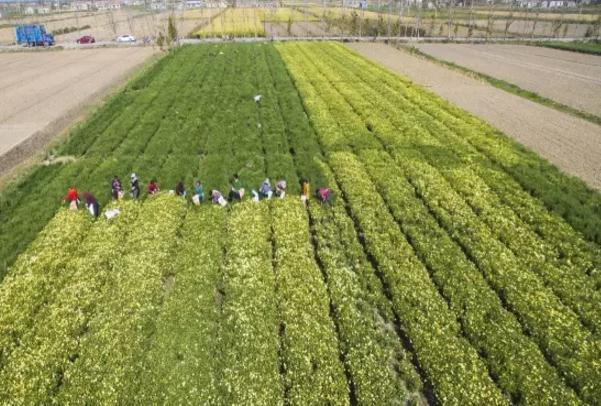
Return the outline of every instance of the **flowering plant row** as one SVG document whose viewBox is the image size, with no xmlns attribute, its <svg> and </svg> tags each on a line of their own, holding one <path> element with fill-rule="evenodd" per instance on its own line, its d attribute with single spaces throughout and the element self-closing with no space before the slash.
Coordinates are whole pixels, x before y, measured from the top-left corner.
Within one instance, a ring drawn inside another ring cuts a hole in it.
<svg viewBox="0 0 601 406">
<path fill-rule="evenodd" d="M 496 212 L 506 210 L 494 196 L 492 190 L 481 184 L 479 194 L 473 181 L 481 181 L 477 172 L 459 178 L 460 170 L 449 169 L 448 153 L 435 155 L 435 148 L 443 148 L 441 141 L 431 135 L 433 127 L 426 123 L 435 119 L 420 111 L 415 113 L 379 97 L 384 91 L 377 85 L 380 69 L 364 62 L 359 69 L 354 70 L 338 45 L 281 45 L 280 50 L 286 60 L 309 109 L 310 116 L 326 149 L 330 151 L 342 150 L 367 151 L 359 156 L 372 171 L 377 162 L 385 157 L 384 149 L 392 152 L 391 169 L 369 174 L 379 186 L 392 213 L 408 204 L 399 205 L 399 196 L 392 187 L 400 187 L 390 173 L 401 174 L 411 180 L 409 191 L 425 201 L 431 214 L 423 218 L 441 222 L 443 213 L 449 216 L 438 236 L 445 242 L 447 232 L 453 239 L 446 241 L 450 250 L 471 252 L 474 243 L 459 238 L 463 229 L 456 229 L 457 207 L 441 213 L 432 209 L 429 200 L 437 204 L 447 202 L 450 197 L 444 197 L 456 189 L 459 200 L 465 205 L 464 218 L 473 218 L 477 221 L 464 230 L 474 230 L 475 223 L 484 235 L 479 243 L 483 251 L 503 241 L 498 229 L 502 225 L 501 218 Z M 508 395 L 534 399 L 544 403 L 560 397 L 569 403 L 578 403 L 578 397 L 561 381 L 566 378 L 584 399 L 594 399 L 597 386 L 588 375 L 597 376 L 597 369 L 592 361 L 598 352 L 598 345 L 571 310 L 576 308 L 588 327 L 595 329 L 596 317 L 595 304 L 582 300 L 586 296 L 575 289 L 578 284 L 570 282 L 566 272 L 574 270 L 554 252 L 559 249 L 546 239 L 541 245 L 521 247 L 512 245 L 501 258 L 515 257 L 513 268 L 530 267 L 529 282 L 513 282 L 513 289 L 530 292 L 519 300 L 535 300 L 543 294 L 548 306 L 557 310 L 544 310 L 537 306 L 514 307 L 510 301 L 510 313 L 506 312 L 494 292 L 508 298 L 506 291 L 500 289 L 497 279 L 485 271 L 493 264 L 473 254 L 463 260 L 469 268 L 482 272 L 485 277 L 479 276 L 479 291 L 484 297 L 492 295 L 490 306 L 503 314 L 505 332 L 513 331 L 520 345 L 502 348 L 495 341 L 506 333 L 487 334 L 486 323 L 467 325 L 469 342 L 487 354 L 487 363 L 496 375 L 508 374 L 514 377 L 497 382 Z M 567 247 L 574 259 L 582 264 L 591 263 L 587 248 L 572 231 Z M 582 349 L 577 358 L 587 366 L 586 370 L 574 369 L 564 355 L 566 350 L 575 346 Z M 539 360 L 536 370 L 529 365 L 515 365 L 509 361 L 525 350 Z M 535 237 L 525 224 L 532 225 L 508 210 L 507 215 L 530 236 Z M 576 280 L 581 282 L 585 291 L 595 288 L 584 273 L 576 273 Z M 563 349 L 550 347 L 545 336 L 550 334 L 562 341 Z M 435 271 L 438 265 L 428 262 L 434 252 L 431 248 L 423 248 L 422 257 Z M 435 188 L 432 179 L 424 179 L 424 172 L 450 183 Z M 544 381 L 549 388 L 547 401 L 540 398 L 538 385 Z M 557 218 L 547 214 L 546 218 L 552 220 L 555 228 L 570 233 Z M 501 173 L 500 177 L 515 185 L 515 181 L 496 169 L 483 165 L 486 170 Z M 572 308 L 566 308 L 555 295 L 571 300 Z M 424 99 L 417 89 L 409 88 L 402 91 L 413 92 L 414 99 Z M 442 280 L 434 274 L 437 285 L 448 291 L 452 286 L 442 284 Z M 545 264 L 538 258 L 543 253 L 553 261 Z M 525 324 L 533 340 L 523 335 L 521 329 Z M 540 318 L 530 313 L 543 310 L 548 315 Z M 415 232 L 404 229 L 412 241 L 417 238 Z M 553 357 L 552 366 L 547 363 L 542 354 Z M 460 153 L 454 141 L 451 146 L 444 147 Z M 526 373 L 531 373 L 530 381 L 520 379 Z M 469 155 L 457 156 L 470 164 Z M 425 171 L 426 161 L 435 167 Z M 535 202 L 530 204 L 540 208 L 535 213 L 545 212 Z M 348 200 L 352 201 L 353 193 L 345 192 Z M 463 324 L 467 322 L 462 313 L 458 313 Z M 553 367 L 559 368 L 561 378 L 557 376 Z M 413 113 L 420 120 L 411 122 Z M 552 317 L 559 310 L 563 317 Z M 539 278 L 550 284 L 552 292 Z M 421 222 L 419 231 L 426 232 Z M 382 182 L 391 182 L 386 189 Z M 335 172 L 338 177 L 340 170 L 335 166 Z M 402 223 L 405 215 L 396 219 Z M 472 335 L 471 328 L 479 330 Z M 446 295 L 453 305 L 452 296 Z M 585 341 L 580 344 L 576 336 Z M 562 324 L 555 328 L 551 324 Z M 517 319 L 510 314 L 517 313 Z"/>
</svg>

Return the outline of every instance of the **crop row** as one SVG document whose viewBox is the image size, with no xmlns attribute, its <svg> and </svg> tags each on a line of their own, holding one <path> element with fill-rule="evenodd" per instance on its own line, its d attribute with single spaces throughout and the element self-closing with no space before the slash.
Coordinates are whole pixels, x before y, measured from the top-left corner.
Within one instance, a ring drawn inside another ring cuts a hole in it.
<svg viewBox="0 0 601 406">
<path fill-rule="evenodd" d="M 0 400 L 11 399 L 14 404 L 43 404 L 60 387 L 62 376 L 79 354 L 80 339 L 86 333 L 88 321 L 97 312 L 103 310 L 98 302 L 98 292 L 111 282 L 111 273 L 114 260 L 121 252 L 120 246 L 126 239 L 128 227 L 136 218 L 139 212 L 137 205 L 125 202 L 119 206 L 124 214 L 112 222 L 98 222 L 90 224 L 86 221 L 85 243 L 81 245 L 84 235 L 78 236 L 70 245 L 55 241 L 46 241 L 51 245 L 53 257 L 61 259 L 65 264 L 58 274 L 48 274 L 54 281 L 51 289 L 47 288 L 41 297 L 46 305 L 34 316 L 29 319 L 33 324 L 25 324 L 21 327 L 28 330 L 19 338 L 19 345 L 10 355 L 0 373 L 0 380 L 3 384 L 0 390 Z M 67 235 L 71 238 L 75 237 L 74 230 L 66 226 L 70 222 L 88 214 L 80 213 L 75 214 L 62 210 L 45 230 L 52 233 L 52 224 L 56 222 L 60 224 L 60 231 L 57 235 Z M 12 307 L 9 313 L 18 312 L 24 316 L 26 307 Z M 22 292 L 28 296 L 27 304 L 35 303 L 30 292 Z M 27 251 L 21 258 L 33 257 L 37 254 Z M 49 270 L 49 262 L 42 258 L 44 269 Z M 36 284 L 42 279 L 38 276 L 32 282 Z M 74 241 L 78 246 L 76 250 L 71 249 Z M 57 283 L 59 280 L 63 282 L 60 287 Z M 17 321 L 13 326 L 18 326 Z"/>
<path fill-rule="evenodd" d="M 272 264 L 272 247 L 270 237 L 270 219 L 268 207 L 264 205 L 256 206 L 248 202 L 234 206 L 227 222 L 228 238 L 226 245 L 226 261 L 223 270 L 222 335 L 222 362 L 224 366 L 221 376 L 221 385 L 223 385 L 223 403 L 228 404 L 246 404 L 269 405 L 284 404 L 284 386 L 280 375 L 279 346 L 279 329 L 274 270 Z"/>
<path fill-rule="evenodd" d="M 533 231 L 525 230 L 530 240 L 542 237 L 543 244 L 536 244 L 541 252 L 537 254 L 567 265 L 573 270 L 584 271 L 588 274 L 598 273 L 598 269 L 601 251 L 592 244 L 588 244 L 569 226 L 558 216 L 546 210 L 536 198 L 529 196 L 503 168 L 497 165 L 467 141 L 466 128 L 457 129 L 449 126 L 432 113 L 434 107 L 429 111 L 421 109 L 425 98 L 419 97 L 419 91 L 407 86 L 401 93 L 398 89 L 386 85 L 385 81 L 375 81 L 371 75 L 363 75 L 365 71 L 377 72 L 373 66 L 361 59 L 350 58 L 341 51 L 328 54 L 337 55 L 336 62 L 338 67 L 344 61 L 342 69 L 352 76 L 358 78 L 365 78 L 365 85 L 357 87 L 363 89 L 362 96 L 375 94 L 387 96 L 372 100 L 378 104 L 379 111 L 384 113 L 397 130 L 406 136 L 396 141 L 403 143 L 409 141 L 415 146 L 427 147 L 427 156 L 434 160 L 442 158 L 463 164 L 474 172 L 469 176 L 496 193 L 503 204 L 514 211 L 508 215 L 514 217 L 513 223 L 523 222 L 522 229 L 527 224 Z M 412 121 L 413 116 L 419 119 L 419 125 L 415 126 Z M 507 239 L 508 243 L 515 243 L 517 239 Z M 520 199 L 514 198 L 514 193 L 520 193 Z M 470 131 L 470 135 L 480 130 L 476 128 Z M 437 146 L 441 149 L 434 150 L 430 146 Z M 349 59 L 357 61 L 349 64 Z M 598 274 L 595 282 L 599 284 Z M 475 162 L 479 165 L 469 165 Z"/>
<path fill-rule="evenodd" d="M 332 94 L 327 90 L 328 86 L 328 82 L 323 79 L 319 79 L 320 76 L 318 72 L 313 72 L 306 64 L 302 66 L 302 70 L 297 73 L 294 69 L 294 64 L 301 65 L 300 60 L 287 60 L 300 88 L 306 98 L 306 103 L 310 106 L 311 118 L 319 130 L 321 123 L 321 128 L 326 128 L 330 131 L 326 134 L 320 133 L 322 137 L 326 138 L 326 145 L 328 145 L 328 140 L 331 134 L 332 135 L 331 139 L 336 140 L 340 140 L 340 142 L 330 142 L 329 145 L 332 148 L 344 150 L 350 148 L 357 148 L 357 144 L 363 147 L 370 145 L 370 141 L 361 139 L 353 146 L 354 137 L 350 136 L 349 139 L 349 144 L 346 145 L 342 144 L 342 139 L 341 134 L 348 135 L 348 131 L 353 131 L 353 124 L 355 127 L 355 132 L 361 133 L 363 138 L 369 137 L 371 134 L 365 132 L 365 127 L 361 127 L 361 121 L 359 121 L 351 115 L 348 114 L 353 112 L 347 108 L 344 108 L 346 101 L 336 94 Z M 517 385 L 517 389 L 506 387 L 506 390 L 514 396 L 521 391 L 521 396 L 524 396 L 527 392 L 531 398 L 536 387 L 528 383 L 522 383 L 518 381 L 516 382 L 512 382 L 511 385 Z M 309 75 L 313 81 L 317 81 L 320 89 L 320 94 L 323 94 L 330 102 L 330 106 L 325 105 L 322 101 L 315 97 L 316 94 L 309 84 L 304 83 L 302 75 L 303 74 Z M 595 371 L 594 364 L 590 364 L 590 359 L 586 361 L 595 352 L 594 348 L 590 348 L 589 343 L 594 345 L 589 335 L 588 339 L 589 344 L 583 344 L 583 348 L 588 348 L 589 355 L 585 355 L 581 358 L 589 365 L 588 373 Z M 588 391 L 590 386 L 585 383 L 593 381 L 585 377 L 585 374 L 581 373 L 578 378 L 578 383 L 571 380 L 573 384 L 582 389 Z M 356 110 L 364 113 L 370 117 L 377 117 L 378 115 L 369 105 L 363 104 L 358 107 L 355 106 Z M 560 333 L 554 333 L 563 338 L 564 346 L 571 342 L 573 334 L 568 326 L 567 331 L 564 330 Z M 578 334 L 585 334 L 581 337 L 586 337 L 587 333 L 582 331 L 582 327 L 578 327 L 578 323 L 570 313 L 563 310 L 569 320 L 571 319 L 572 327 L 577 329 L 575 330 L 579 332 Z M 556 378 L 549 378 L 551 384 L 559 386 L 555 389 L 564 394 L 568 399 L 572 396 L 569 391 L 561 389 L 562 385 Z M 304 60 L 322 61 L 328 59 L 317 53 L 315 55 L 311 54 L 297 57 Z M 540 373 L 543 374 L 547 371 L 549 367 L 542 359 L 541 355 L 537 355 L 541 368 Z M 523 365 L 521 369 L 514 366 L 509 367 L 516 372 L 511 372 L 516 376 L 520 376 L 519 374 L 524 372 Z M 545 321 L 545 323 L 539 320 L 540 328 L 544 331 L 546 323 L 556 323 L 560 321 L 554 320 L 552 321 Z M 500 367 L 497 365 L 494 370 L 498 372 L 507 368 L 507 365 L 501 365 Z M 486 332 L 485 324 L 475 327 L 481 332 Z M 379 122 L 371 122 L 372 130 L 374 126 L 381 130 L 382 125 L 378 126 Z M 497 352 L 501 358 L 505 358 L 505 350 L 501 350 Z M 495 343 L 488 338 L 486 342 L 488 346 L 492 347 Z M 527 347 L 535 354 L 537 353 L 536 349 L 531 344 Z M 517 331 L 514 320 L 512 328 L 519 337 L 519 328 Z M 336 68 L 337 74 L 341 74 L 342 66 L 337 66 Z M 541 288 L 544 293 L 545 289 L 540 284 L 540 282 L 537 282 L 537 288 Z M 336 134 L 337 129 L 333 124 L 340 124 L 340 126 L 338 134 Z M 336 82 L 339 87 L 340 87 L 347 82 L 341 81 L 343 82 Z M 372 94 L 371 97 L 367 97 L 368 100 L 375 100 L 376 98 Z M 501 309 L 500 304 L 497 298 L 496 308 Z M 353 81 L 354 84 L 353 89 L 362 86 L 357 86 L 357 81 Z M 333 116 L 328 117 L 328 106 Z M 333 120 L 333 117 L 338 117 L 339 122 L 337 123 Z M 291 51 L 287 50 L 283 50 L 284 56 Z M 539 379 L 545 380 L 548 378 L 539 375 Z M 551 300 L 550 304 L 554 299 L 552 295 L 546 300 Z M 477 346 L 481 346 L 483 341 L 477 342 L 476 340 Z M 562 364 L 570 370 L 569 366 L 565 362 Z M 512 351 L 516 351 L 520 349 L 514 346 Z M 399 145 L 398 151 L 405 151 Z M 561 304 L 556 303 L 555 307 L 560 306 L 559 309 L 561 309 Z M 311 110 L 311 107 L 316 107 L 320 108 L 315 110 Z M 389 201 L 389 205 L 394 204 L 394 201 Z M 391 138 L 387 140 L 394 145 Z M 350 90 L 347 89 L 346 93 L 347 97 Z M 481 288 L 485 287 L 481 282 L 480 284 Z M 402 138 L 395 134 L 395 138 Z M 473 342 L 476 336 L 472 336 L 472 340 Z M 534 294 L 535 290 L 531 289 L 532 293 Z M 572 369 L 573 373 L 578 370 Z M 334 123 L 328 125 L 327 122 Z M 490 231 L 487 235 L 490 237 Z M 549 333 L 554 330 L 548 330 Z M 559 350 L 558 354 L 563 352 Z M 336 102 L 337 98 L 340 102 Z M 325 116 L 326 120 L 322 120 Z M 389 137 L 393 137 L 392 133 Z M 456 245 L 454 249 L 458 249 Z M 536 296 L 532 296 L 533 300 Z M 325 121 L 325 124 L 320 122 Z M 373 155 L 374 160 L 376 155 Z"/>
<path fill-rule="evenodd" d="M 408 398 L 416 397 L 412 392 L 421 392 L 422 386 L 421 381 L 402 346 L 394 328 L 395 320 L 381 283 L 363 252 L 354 229 L 352 221 L 347 215 L 342 202 L 335 201 L 330 209 L 312 204 L 308 206 L 312 225 L 311 229 L 317 257 L 326 282 L 331 302 L 333 318 L 337 327 L 341 352 L 351 387 L 351 400 L 363 404 L 388 404 L 402 398 L 404 392 Z M 310 179 L 315 186 L 327 185 L 339 193 L 336 183 L 324 162 L 318 139 L 304 113 L 300 98 L 277 51 L 272 47 L 264 47 L 273 81 L 273 89 L 278 100 L 279 113 L 284 120 L 284 130 L 299 178 Z M 268 88 L 265 93 L 271 94 L 272 90 Z"/>
<path fill-rule="evenodd" d="M 363 72 L 379 72 L 380 82 L 385 84 L 395 93 L 404 95 L 420 110 L 430 115 L 458 134 L 474 148 L 506 171 L 528 192 L 541 200 L 550 211 L 564 218 L 575 229 L 594 242 L 601 243 L 601 196 L 589 188 L 580 180 L 566 175 L 531 151 L 527 150 L 516 142 L 508 138 L 497 130 L 448 102 L 423 89 L 419 89 L 408 81 L 380 68 L 375 64 L 345 49 L 345 65 L 357 63 Z M 369 79 L 370 75 L 364 73 L 363 78 Z"/>
<path fill-rule="evenodd" d="M 102 204 L 108 200 L 110 179 L 115 174 L 125 175 L 155 133 L 164 115 L 168 115 L 169 107 L 174 103 L 176 92 L 159 91 L 163 87 L 169 88 L 183 84 L 195 68 L 195 64 L 181 64 L 190 55 L 190 51 L 184 49 L 167 58 L 173 62 L 158 71 L 151 70 L 148 74 L 156 73 L 157 77 L 144 88 L 137 90 L 127 88 L 116 98 L 120 101 L 125 93 L 129 102 L 126 108 L 119 110 L 121 103 L 110 103 L 97 112 L 97 116 L 103 117 L 103 121 L 92 119 L 89 124 L 77 129 L 60 153 L 70 155 L 86 154 L 74 162 L 39 167 L 12 188 L 3 192 L 0 231 L 2 242 L 0 246 L 0 260 L 4 266 L 10 265 L 15 256 L 28 244 L 54 214 L 66 189 L 70 185 L 86 188 L 96 195 Z M 112 114 L 108 114 L 107 110 L 112 110 Z"/>
<path fill-rule="evenodd" d="M 57 247 L 63 247 L 77 256 L 78 241 L 84 234 L 89 220 L 84 213 L 76 216 L 71 215 L 65 210 L 61 210 L 55 218 L 35 240 L 24 255 L 16 262 L 13 271 L 0 286 L 0 368 L 4 368 L 9 362 L 12 353 L 19 345 L 22 338 L 26 335 L 37 315 L 42 310 L 48 296 L 53 295 L 56 288 L 60 288 L 70 276 L 64 271 L 69 258 L 55 255 Z"/>
<path fill-rule="evenodd" d="M 348 389 L 339 357 L 339 343 L 329 311 L 329 302 L 326 288 L 320 271 L 315 261 L 310 239 L 307 214 L 300 200 L 287 199 L 283 201 L 274 201 L 271 208 L 276 294 L 281 323 L 280 330 L 283 358 L 284 384 L 287 402 L 291 404 L 349 404 Z"/>
<path fill-rule="evenodd" d="M 546 285 L 566 304 L 577 313 L 586 325 L 594 332 L 601 332 L 601 309 L 594 283 L 582 269 L 578 269 L 572 263 L 561 263 L 555 248 L 543 240 L 517 217 L 513 211 L 502 205 L 471 167 L 476 165 L 459 165 L 455 157 L 448 154 L 446 144 L 430 137 L 428 131 L 422 131 L 415 137 L 408 136 L 398 137 L 398 130 L 391 124 L 399 118 L 403 122 L 403 111 L 384 101 L 366 102 L 373 99 L 377 93 L 370 89 L 365 90 L 366 86 L 357 85 L 351 89 L 339 86 L 339 91 L 364 120 L 370 120 L 373 130 L 386 144 L 396 148 L 413 147 L 423 152 L 422 156 L 433 165 L 466 202 L 484 223 L 488 225 L 495 237 L 506 245 L 525 267 L 539 275 Z M 427 127 L 430 120 L 426 117 L 419 121 L 424 123 L 420 126 Z M 377 110 L 367 113 L 373 103 L 377 106 Z M 337 69 L 337 75 L 343 75 L 341 71 Z M 420 125 L 413 126 L 419 129 Z"/>
<path fill-rule="evenodd" d="M 168 196 L 160 196 L 145 204 L 120 253 L 113 262 L 109 280 L 97 294 L 96 303 L 101 309 L 87 323 L 87 334 L 81 338 L 76 359 L 64 373 L 61 386 L 56 396 L 58 403 L 121 403 L 131 398 L 137 386 L 137 378 L 143 370 L 144 356 L 150 345 L 149 338 L 154 335 L 156 321 L 164 299 L 165 285 L 175 271 L 172 260 L 178 231 L 181 225 L 184 207 L 180 200 Z"/>
<path fill-rule="evenodd" d="M 220 397 L 219 375 L 222 365 L 221 358 L 215 355 L 221 352 L 219 336 L 221 317 L 220 292 L 221 274 L 224 258 L 224 246 L 227 235 L 225 226 L 226 212 L 214 206 L 206 206 L 187 212 L 178 247 L 174 266 L 177 271 L 173 279 L 161 313 L 157 321 L 156 333 L 149 351 L 145 356 L 145 366 L 141 375 L 137 379 L 140 389 L 136 392 L 138 402 L 144 404 L 218 404 Z M 237 331 L 229 331 L 228 335 L 235 335 Z"/>
</svg>

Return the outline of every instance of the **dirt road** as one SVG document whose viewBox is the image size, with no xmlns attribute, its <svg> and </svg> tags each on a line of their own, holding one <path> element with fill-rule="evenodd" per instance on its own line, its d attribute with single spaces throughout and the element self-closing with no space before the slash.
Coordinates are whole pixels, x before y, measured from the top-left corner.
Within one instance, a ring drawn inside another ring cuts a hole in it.
<svg viewBox="0 0 601 406">
<path fill-rule="evenodd" d="M 554 110 L 506 92 L 482 82 L 423 59 L 383 44 L 371 43 L 356 43 L 349 46 L 365 56 L 380 63 L 386 67 L 407 77 L 484 120 L 538 153 L 568 173 L 579 177 L 597 190 L 601 190 L 601 127 L 584 120 Z"/>
<path fill-rule="evenodd" d="M 596 115 L 601 116 L 601 56 L 597 56 L 539 47 L 508 45 L 433 44 L 420 44 L 416 46 L 422 51 L 439 59 L 445 60 L 511 83 L 567 105 Z"/>
<path fill-rule="evenodd" d="M 0 134 L 0 172 L 26 158 L 35 150 L 46 144 L 50 139 L 76 119 L 83 109 L 97 99 L 155 52 L 151 47 L 132 47 L 31 53 L 0 53 Z"/>
</svg>

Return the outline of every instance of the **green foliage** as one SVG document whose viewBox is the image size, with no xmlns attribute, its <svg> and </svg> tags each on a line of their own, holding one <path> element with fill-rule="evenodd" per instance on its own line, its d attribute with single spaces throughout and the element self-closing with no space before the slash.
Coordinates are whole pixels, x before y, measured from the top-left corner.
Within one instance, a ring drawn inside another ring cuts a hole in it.
<svg viewBox="0 0 601 406">
<path fill-rule="evenodd" d="M 0 403 L 33 404 L 419 404 L 429 401 L 445 404 L 593 404 L 601 397 L 600 334 L 601 249 L 596 241 L 600 224 L 593 219 L 600 196 L 452 105 L 369 62 L 338 44 L 289 44 L 237 44 L 182 47 L 169 53 L 126 87 L 52 152 L 75 157 L 72 163 L 36 167 L 0 195 L 0 258 L 9 263 L 20 253 L 0 287 Z M 207 195 L 213 187 L 227 194 L 232 173 L 238 173 L 247 192 L 266 178 L 288 181 L 287 197 L 283 200 L 231 203 L 225 209 L 204 202 L 199 208 L 165 192 L 153 197 L 109 203 L 109 182 L 114 173 L 125 179 L 133 170 L 145 181 L 156 177 L 163 190 L 202 179 Z M 91 220 L 87 212 L 58 209 L 66 185 L 94 192 L 102 204 L 122 210 L 118 218 Z M 312 187 L 330 186 L 336 199 L 328 206 L 310 198 L 306 206 L 297 197 L 300 179 L 309 178 Z"/>
<path fill-rule="evenodd" d="M 166 41 L 169 46 L 174 43 L 179 41 L 178 37 L 178 33 L 175 22 L 175 18 L 173 14 L 168 17 L 168 21 L 167 34 Z"/>
</svg>

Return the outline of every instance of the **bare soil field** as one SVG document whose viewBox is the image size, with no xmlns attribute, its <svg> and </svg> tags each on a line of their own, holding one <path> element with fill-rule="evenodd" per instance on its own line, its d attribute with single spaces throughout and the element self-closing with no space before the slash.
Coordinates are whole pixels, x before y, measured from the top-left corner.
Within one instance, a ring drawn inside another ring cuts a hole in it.
<svg viewBox="0 0 601 406">
<path fill-rule="evenodd" d="M 149 47 L 131 47 L 31 53 L 0 53 L 0 135 L 0 173 L 29 157 L 34 151 L 39 149 L 76 119 L 87 106 L 91 104 L 134 69 L 140 65 L 156 51 Z"/>
<path fill-rule="evenodd" d="M 383 44 L 371 43 L 354 43 L 349 46 L 367 57 L 429 89 L 451 102 L 477 116 L 538 153 L 568 173 L 580 177 L 592 187 L 601 190 L 601 127 L 589 122 L 535 103 L 426 60 Z"/>
<path fill-rule="evenodd" d="M 523 88 L 570 106 L 596 115 L 601 116 L 601 57 L 546 48 L 514 45 L 480 45 L 458 44 L 420 44 L 416 46 L 423 52 L 433 56 L 517 85 Z"/>
</svg>

